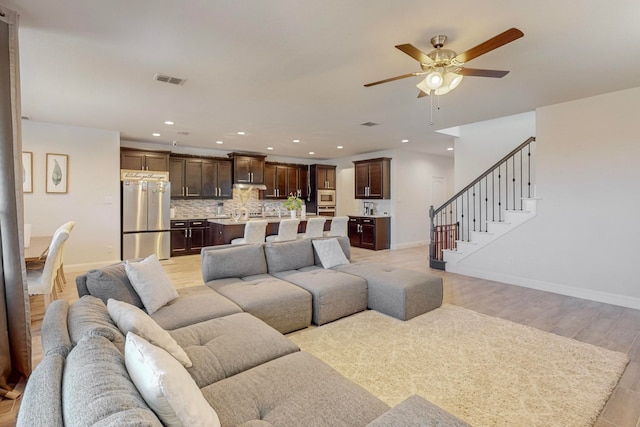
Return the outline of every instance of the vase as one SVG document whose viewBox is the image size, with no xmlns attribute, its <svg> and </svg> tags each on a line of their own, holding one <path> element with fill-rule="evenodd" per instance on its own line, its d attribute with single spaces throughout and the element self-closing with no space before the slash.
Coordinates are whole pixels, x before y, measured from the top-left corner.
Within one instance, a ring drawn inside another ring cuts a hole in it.
<svg viewBox="0 0 640 427">
<path fill-rule="evenodd" d="M 294 210 L 292 210 L 290 211 L 291 219 L 295 219 L 296 217 L 296 211 Z"/>
</svg>

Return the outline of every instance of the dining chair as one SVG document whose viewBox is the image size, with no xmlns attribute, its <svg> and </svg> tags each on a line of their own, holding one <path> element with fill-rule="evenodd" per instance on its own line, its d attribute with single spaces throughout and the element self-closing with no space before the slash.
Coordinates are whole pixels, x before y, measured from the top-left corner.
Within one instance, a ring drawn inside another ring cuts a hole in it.
<svg viewBox="0 0 640 427">
<path fill-rule="evenodd" d="M 323 233 L 324 236 L 347 236 L 347 230 L 348 216 L 339 216 L 337 217 L 333 217 L 331 223 L 330 230 Z"/>
<path fill-rule="evenodd" d="M 244 234 L 244 238 L 237 238 L 232 240 L 230 244 L 252 244 L 263 243 L 265 240 L 266 228 L 269 221 L 263 220 L 250 220 L 245 225 Z"/>
<path fill-rule="evenodd" d="M 64 290 L 64 286 L 66 283 L 66 278 L 64 274 L 63 266 L 64 262 L 64 255 L 67 239 L 62 243 L 62 248 L 60 252 L 60 265 L 58 269 L 57 274 L 58 283 L 61 289 L 59 290 Z M 75 221 L 69 221 L 61 226 L 58 230 L 63 230 L 70 234 L 73 229 L 75 225 Z"/>
<path fill-rule="evenodd" d="M 57 299 L 56 281 L 58 268 L 60 267 L 61 257 L 60 255 L 62 246 L 69 236 L 68 231 L 62 230 L 55 233 L 48 251 L 47 257 L 42 270 L 27 270 L 27 285 L 29 295 L 44 295 L 45 310 L 51 302 L 51 301 Z"/>
<path fill-rule="evenodd" d="M 323 237 L 323 231 L 326 220 L 326 218 L 322 217 L 314 217 L 316 218 L 311 218 L 307 221 L 305 233 L 300 233 L 296 236 L 300 239 L 307 238 Z"/>
<path fill-rule="evenodd" d="M 269 242 L 275 242 L 295 240 L 297 239 L 297 232 L 300 221 L 299 219 L 282 219 L 279 224 L 278 235 L 273 235 L 267 236 L 266 241 Z"/>
</svg>

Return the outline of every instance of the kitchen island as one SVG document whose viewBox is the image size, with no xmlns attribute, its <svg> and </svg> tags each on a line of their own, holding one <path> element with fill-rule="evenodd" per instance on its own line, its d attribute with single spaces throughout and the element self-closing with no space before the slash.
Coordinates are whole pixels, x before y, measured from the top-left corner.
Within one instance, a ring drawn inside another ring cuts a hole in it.
<svg viewBox="0 0 640 427">
<path fill-rule="evenodd" d="M 236 222 L 232 219 L 226 218 L 218 218 L 208 219 L 209 227 L 209 237 L 211 245 L 217 245 L 230 244 L 232 239 L 244 237 L 244 231 L 245 225 L 248 221 L 267 220 L 268 224 L 266 229 L 265 236 L 278 234 L 279 224 L 282 219 L 286 219 L 289 217 L 264 217 L 251 218 L 248 220 L 240 220 Z M 300 222 L 298 229 L 298 233 L 305 233 L 307 220 L 299 218 Z M 330 229 L 331 221 L 332 217 L 327 217 L 324 227 L 325 232 Z M 313 217 L 316 215 L 307 215 L 307 218 Z"/>
</svg>

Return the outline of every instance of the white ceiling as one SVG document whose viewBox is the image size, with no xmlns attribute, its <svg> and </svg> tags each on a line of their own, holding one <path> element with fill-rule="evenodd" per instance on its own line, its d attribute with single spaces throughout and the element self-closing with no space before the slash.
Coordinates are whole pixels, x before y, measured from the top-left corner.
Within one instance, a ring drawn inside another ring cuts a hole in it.
<svg viewBox="0 0 640 427">
<path fill-rule="evenodd" d="M 441 129 L 534 110 L 538 107 L 633 87 L 640 86 L 640 2 L 636 0 L 545 0 L 529 1 L 495 0 L 474 1 L 390 0 L 193 0 L 188 2 L 171 0 L 0 0 L 3 5 L 20 13 L 20 47 L 23 114 L 34 120 L 120 131 L 123 139 L 187 146 L 260 152 L 282 156 L 325 159 L 396 148 L 450 156 L 451 138 L 434 132 Z M 511 70 L 503 79 L 468 77 L 449 95 L 416 99 L 418 76 L 365 89 L 362 84 L 420 70 L 417 62 L 393 46 L 408 42 L 428 53 L 431 49 L 429 38 L 440 33 L 449 36 L 445 47 L 460 53 L 512 27 L 520 28 L 526 36 L 469 62 L 468 67 Z M 184 86 L 173 86 L 152 80 L 157 72 L 188 79 Z M 434 101 L 434 126 L 430 126 L 430 101 Z M 369 121 L 380 124 L 371 128 L 360 125 Z M 191 132 L 187 137 L 175 134 L 181 129 Z M 175 121 L 174 127 L 163 124 L 165 120 Z"/>
</svg>

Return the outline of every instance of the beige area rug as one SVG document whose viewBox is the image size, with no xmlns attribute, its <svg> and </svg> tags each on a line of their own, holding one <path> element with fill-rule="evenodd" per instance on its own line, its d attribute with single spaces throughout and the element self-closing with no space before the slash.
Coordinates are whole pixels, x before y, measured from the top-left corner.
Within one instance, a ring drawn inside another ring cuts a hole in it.
<svg viewBox="0 0 640 427">
<path fill-rule="evenodd" d="M 420 395 L 475 426 L 592 426 L 629 361 L 626 354 L 615 352 L 451 305 L 444 305 L 438 309 L 404 322 L 373 311 L 366 311 L 326 325 L 295 334 L 289 337 L 304 350 L 313 354 L 393 407 L 414 393 Z"/>
</svg>

